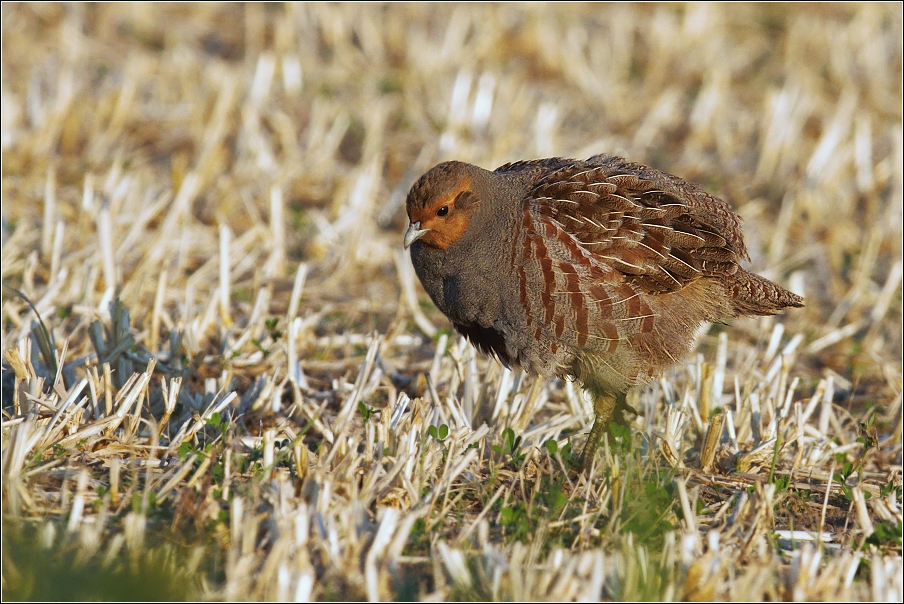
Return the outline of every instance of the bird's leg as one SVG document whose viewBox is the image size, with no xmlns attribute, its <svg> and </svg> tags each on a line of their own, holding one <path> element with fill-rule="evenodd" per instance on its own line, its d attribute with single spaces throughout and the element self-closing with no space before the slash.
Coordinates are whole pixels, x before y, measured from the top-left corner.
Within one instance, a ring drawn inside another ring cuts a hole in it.
<svg viewBox="0 0 904 604">
<path fill-rule="evenodd" d="M 582 454 L 582 470 L 588 470 L 592 464 L 596 449 L 599 444 L 604 431 L 610 431 L 610 422 L 614 420 L 620 425 L 628 425 L 623 413 L 627 410 L 637 413 L 627 402 L 626 393 L 613 394 L 594 394 L 594 408 L 595 418 L 587 441 Z"/>
<path fill-rule="evenodd" d="M 595 418 L 587 441 L 582 454 L 582 470 L 587 470 L 592 464 L 596 449 L 605 430 L 608 430 L 608 426 L 616 406 L 616 397 L 608 393 L 594 395 L 593 403 Z"/>
</svg>

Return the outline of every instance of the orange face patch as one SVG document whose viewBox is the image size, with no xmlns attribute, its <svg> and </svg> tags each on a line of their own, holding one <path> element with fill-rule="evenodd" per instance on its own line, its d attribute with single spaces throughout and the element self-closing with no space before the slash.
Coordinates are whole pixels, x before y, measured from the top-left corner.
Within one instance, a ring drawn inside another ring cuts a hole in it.
<svg viewBox="0 0 904 604">
<path fill-rule="evenodd" d="M 470 191 L 470 177 L 465 177 L 450 191 L 429 202 L 424 208 L 412 211 L 409 208 L 409 218 L 412 223 L 420 222 L 420 229 L 431 229 L 420 240 L 424 244 L 444 251 L 462 237 L 469 223 L 469 212 L 461 210 L 455 207 L 455 201 L 461 193 Z M 437 214 L 444 206 L 448 206 L 448 211 L 443 217 Z"/>
</svg>

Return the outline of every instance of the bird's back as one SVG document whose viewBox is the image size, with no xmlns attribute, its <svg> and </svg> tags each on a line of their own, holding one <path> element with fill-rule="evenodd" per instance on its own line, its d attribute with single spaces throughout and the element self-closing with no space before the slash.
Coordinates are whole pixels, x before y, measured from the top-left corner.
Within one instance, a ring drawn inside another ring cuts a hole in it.
<svg viewBox="0 0 904 604">
<path fill-rule="evenodd" d="M 767 280 L 744 270 L 739 263 L 748 256 L 737 216 L 726 203 L 680 178 L 615 157 L 597 156 L 583 162 L 557 158 L 505 165 L 496 172 L 531 181 L 523 203 L 519 236 L 515 238 L 512 255 L 526 335 L 515 347 L 526 364 L 541 373 L 573 374 L 592 389 L 594 380 L 605 388 L 621 390 L 649 378 L 688 352 L 700 324 L 748 314 L 772 314 L 785 307 L 802 305 L 802 299 Z"/>
</svg>

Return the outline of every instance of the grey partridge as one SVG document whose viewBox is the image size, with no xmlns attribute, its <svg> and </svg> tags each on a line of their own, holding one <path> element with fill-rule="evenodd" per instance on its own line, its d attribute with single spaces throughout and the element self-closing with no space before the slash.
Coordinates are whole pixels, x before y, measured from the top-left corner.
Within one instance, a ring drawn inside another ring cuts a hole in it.
<svg viewBox="0 0 904 604">
<path fill-rule="evenodd" d="M 404 238 L 418 276 L 434 303 L 477 348 L 498 358 L 503 364 L 545 377 L 577 378 L 594 398 L 595 420 L 582 457 L 587 466 L 603 433 L 613 420 L 623 424 L 627 390 L 650 380 L 689 352 L 701 324 L 744 315 L 771 315 L 784 308 L 803 306 L 802 298 L 739 266 L 742 259 L 749 259 L 737 215 L 728 204 L 680 178 L 619 158 L 599 155 L 584 161 L 560 158 L 513 162 L 492 171 L 452 160 L 433 167 L 412 186 L 406 202 L 410 224 Z"/>
</svg>

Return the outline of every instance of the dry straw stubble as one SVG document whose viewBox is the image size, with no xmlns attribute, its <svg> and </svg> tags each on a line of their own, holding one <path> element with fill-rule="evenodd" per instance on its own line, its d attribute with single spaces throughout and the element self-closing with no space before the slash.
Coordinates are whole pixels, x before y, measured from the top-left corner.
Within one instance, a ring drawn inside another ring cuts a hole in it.
<svg viewBox="0 0 904 604">
<path fill-rule="evenodd" d="M 34 302 L 3 289 L 3 590 L 9 598 L 73 596 L 114 598 L 137 585 L 147 597 L 273 599 L 600 599 L 901 599 L 901 227 L 902 223 L 901 8 L 884 4 L 783 7 L 735 5 L 628 6 L 3 4 L 2 279 Z M 743 218 L 754 269 L 806 296 L 808 307 L 781 319 L 739 321 L 703 336 L 698 354 L 638 396 L 632 443 L 610 442 L 589 476 L 569 471 L 569 443 L 582 444 L 589 408 L 572 383 L 538 382 L 502 369 L 447 332 L 448 324 L 427 302 L 401 249 L 404 195 L 414 178 L 438 161 L 455 158 L 488 167 L 527 157 L 592 155 L 613 152 L 682 176 L 731 201 Z"/>
</svg>

